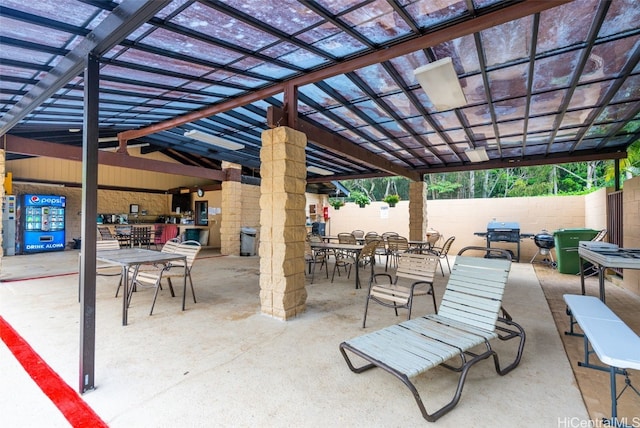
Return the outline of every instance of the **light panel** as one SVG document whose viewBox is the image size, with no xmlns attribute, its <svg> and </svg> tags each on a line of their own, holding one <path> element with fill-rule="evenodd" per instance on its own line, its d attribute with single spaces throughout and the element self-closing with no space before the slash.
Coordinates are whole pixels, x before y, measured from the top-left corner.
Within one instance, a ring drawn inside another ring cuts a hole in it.
<svg viewBox="0 0 640 428">
<path fill-rule="evenodd" d="M 313 173 L 325 176 L 329 175 L 333 175 L 334 173 L 331 171 L 314 166 L 309 166 L 308 168 L 307 166 L 307 171 Z"/>
<path fill-rule="evenodd" d="M 487 161 L 490 159 L 489 158 L 484 147 L 478 147 L 480 148 L 472 149 L 466 149 L 465 152 L 466 155 L 471 162 L 482 162 Z"/>
<path fill-rule="evenodd" d="M 413 72 L 416 78 L 434 106 L 437 111 L 444 111 L 464 106 L 467 102 L 461 87 L 450 57 L 447 57 L 418 68 Z"/>
<path fill-rule="evenodd" d="M 208 144 L 219 147 L 229 150 L 240 150 L 245 148 L 245 145 L 238 143 L 226 140 L 213 135 L 196 130 L 189 130 L 184 133 L 184 137 L 189 137 Z"/>
</svg>

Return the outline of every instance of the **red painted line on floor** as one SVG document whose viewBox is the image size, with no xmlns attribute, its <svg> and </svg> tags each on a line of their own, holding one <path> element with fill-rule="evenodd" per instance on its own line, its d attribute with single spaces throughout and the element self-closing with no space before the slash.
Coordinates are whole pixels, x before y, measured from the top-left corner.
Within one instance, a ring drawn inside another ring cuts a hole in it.
<svg viewBox="0 0 640 428">
<path fill-rule="evenodd" d="M 69 273 L 64 273 L 47 275 L 30 277 L 13 278 L 7 279 L 0 279 L 0 283 L 5 283 L 23 281 L 42 279 L 59 277 L 62 276 L 78 275 L 78 272 L 67 272 Z M 210 256 L 198 257 L 197 260 L 211 258 L 226 257 L 226 255 L 212 255 Z"/>
<path fill-rule="evenodd" d="M 0 338 L 7 346 L 14 356 L 40 388 L 56 406 L 73 427 L 107 427 L 107 425 L 69 385 L 38 355 L 28 343 L 0 316 Z"/>
</svg>

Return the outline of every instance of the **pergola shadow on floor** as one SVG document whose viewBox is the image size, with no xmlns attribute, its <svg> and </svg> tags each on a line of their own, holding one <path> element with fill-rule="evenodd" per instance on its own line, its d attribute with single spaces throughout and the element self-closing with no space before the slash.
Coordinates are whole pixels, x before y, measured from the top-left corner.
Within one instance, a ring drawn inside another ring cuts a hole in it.
<svg viewBox="0 0 640 428">
<path fill-rule="evenodd" d="M 354 281 L 343 276 L 332 283 L 319 273 L 314 284 L 308 284 L 307 312 L 287 323 L 261 314 L 259 296 L 259 261 L 257 257 L 226 257 L 204 250 L 192 269 L 198 303 L 187 300 L 187 311 L 180 311 L 180 296 L 171 298 L 166 287 L 160 294 L 152 317 L 148 315 L 153 290 L 141 290 L 134 294 L 127 327 L 121 325 L 121 299 L 114 299 L 117 277 L 99 276 L 97 282 L 96 389 L 83 395 L 83 399 L 111 426 L 327 426 L 415 426 L 425 423 L 409 391 L 399 381 L 378 369 L 357 375 L 349 371 L 337 347 L 344 340 L 363 333 L 361 326 L 366 290 L 354 290 Z M 506 308 L 527 331 L 527 341 L 521 366 L 506 376 L 498 376 L 489 360 L 475 366 L 469 375 L 459 406 L 437 422 L 439 427 L 470 426 L 554 426 L 568 418 L 590 419 L 585 406 L 548 306 L 532 264 L 513 264 L 505 298 Z M 79 309 L 77 298 L 77 250 L 59 254 L 23 256 L 3 259 L 3 272 L 0 287 L 0 315 L 13 326 L 72 388 L 78 387 Z M 6 375 L 0 398 L 0 410 L 8 426 L 67 426 L 65 420 L 20 368 L 3 345 L 0 355 Z M 415 381 L 429 410 L 449 400 L 456 382 L 456 375 L 437 367 Z M 404 320 L 395 317 L 390 309 L 374 304 L 369 311 L 367 332 Z M 9 281 L 13 265 L 22 264 L 26 256 L 30 266 L 42 266 L 42 272 L 30 268 L 33 279 Z M 432 311 L 430 299 L 416 300 L 414 314 Z M 606 403 L 609 394 L 606 380 L 591 391 Z M 495 344 L 508 360 L 514 351 L 512 344 Z M 435 287 L 438 300 L 442 295 L 446 279 L 438 275 Z M 566 288 L 577 287 L 577 278 L 568 278 Z M 564 280 L 566 276 L 551 271 L 550 276 Z M 55 259 L 54 266 L 47 267 L 48 259 Z"/>
</svg>

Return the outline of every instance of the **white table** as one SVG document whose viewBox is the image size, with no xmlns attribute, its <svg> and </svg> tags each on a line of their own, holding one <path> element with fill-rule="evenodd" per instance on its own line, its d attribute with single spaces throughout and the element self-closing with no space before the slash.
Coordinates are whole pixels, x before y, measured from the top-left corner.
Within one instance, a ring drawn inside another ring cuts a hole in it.
<svg viewBox="0 0 640 428">
<path fill-rule="evenodd" d="M 616 374 L 624 375 L 628 386 L 638 394 L 638 390 L 631 386 L 626 369 L 640 370 L 640 337 L 632 330 L 609 308 L 605 305 L 603 301 L 591 296 L 564 294 L 564 299 L 570 311 L 570 316 L 574 318 L 584 333 L 584 362 L 578 362 L 579 366 L 610 372 L 610 379 L 612 410 L 611 426 L 620 426 L 617 420 L 617 401 Z M 589 355 L 595 352 L 601 362 L 608 365 L 608 367 L 593 364 L 589 362 Z M 573 319 L 571 324 L 573 333 Z M 593 350 L 589 351 L 589 344 Z"/>
<path fill-rule="evenodd" d="M 584 247 L 578 247 L 578 252 L 580 264 L 581 284 L 582 295 L 585 295 L 584 270 L 584 266 L 583 259 L 593 264 L 598 271 L 599 279 L 599 296 L 601 301 L 605 303 L 605 284 L 604 269 L 609 268 L 640 269 L 640 249 L 627 249 L 621 248 L 610 250 L 596 251 L 590 250 Z"/>
<path fill-rule="evenodd" d="M 144 264 L 164 263 L 181 260 L 185 270 L 183 278 L 183 287 L 182 310 L 185 310 L 187 268 L 186 256 L 179 254 L 162 252 L 138 248 L 125 248 L 123 249 L 105 250 L 97 251 L 96 255 L 96 259 L 100 261 L 112 263 L 120 265 L 122 269 L 122 280 L 124 285 L 123 298 L 123 312 L 122 325 L 127 325 L 127 315 L 129 303 L 130 288 L 133 284 L 138 268 Z M 133 268 L 133 274 L 130 281 L 128 273 Z"/>
</svg>

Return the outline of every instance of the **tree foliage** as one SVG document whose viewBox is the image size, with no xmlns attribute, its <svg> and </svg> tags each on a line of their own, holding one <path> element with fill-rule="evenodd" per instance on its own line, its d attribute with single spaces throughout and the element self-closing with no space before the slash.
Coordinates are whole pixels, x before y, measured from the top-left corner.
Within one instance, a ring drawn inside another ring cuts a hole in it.
<svg viewBox="0 0 640 428">
<path fill-rule="evenodd" d="M 614 161 L 597 161 L 527 167 L 518 167 L 477 171 L 465 171 L 446 173 L 425 174 L 429 199 L 453 199 L 515 197 L 580 194 L 587 193 L 601 187 L 614 186 Z M 397 194 L 404 200 L 409 199 L 409 180 L 402 177 L 384 177 L 371 179 L 346 180 L 341 183 L 349 189 L 360 191 L 366 195 L 373 201 L 380 201 L 390 194 Z M 640 139 L 627 149 L 628 157 L 620 161 L 621 181 L 640 175 Z"/>
</svg>

